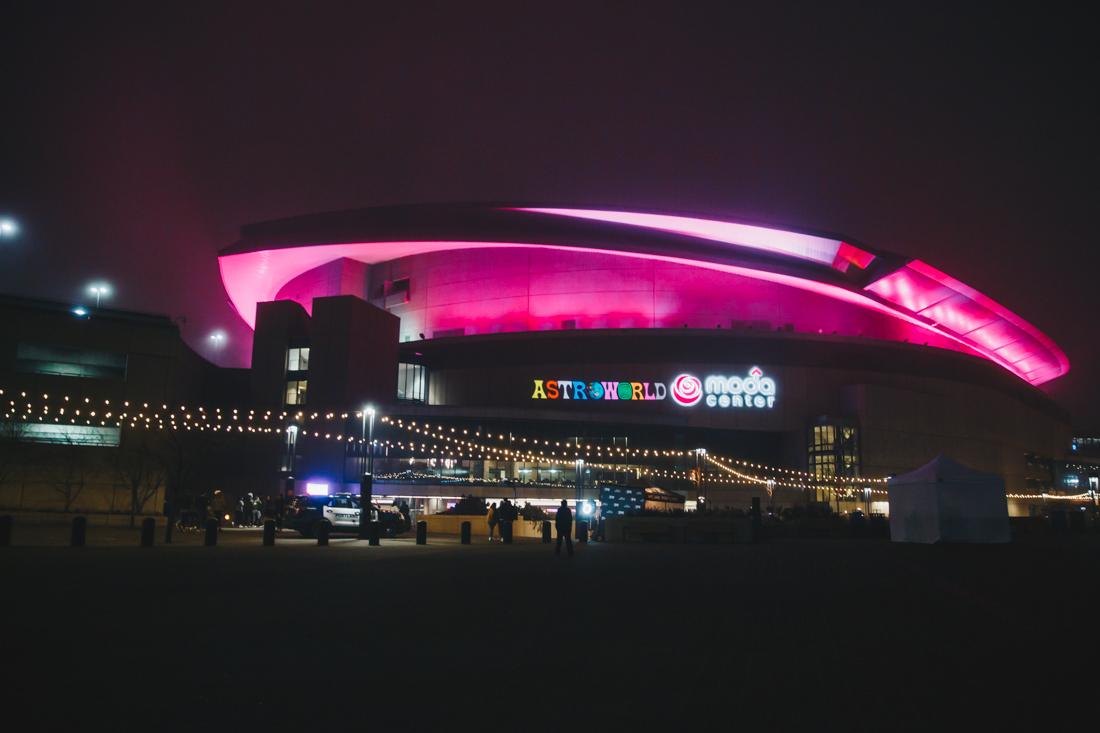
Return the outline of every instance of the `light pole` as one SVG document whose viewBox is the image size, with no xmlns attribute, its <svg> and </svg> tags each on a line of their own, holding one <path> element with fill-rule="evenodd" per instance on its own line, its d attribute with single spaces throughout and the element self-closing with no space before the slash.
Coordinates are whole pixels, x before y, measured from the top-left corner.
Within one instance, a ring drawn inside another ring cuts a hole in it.
<svg viewBox="0 0 1100 733">
<path fill-rule="evenodd" d="M 294 496 L 294 460 L 296 449 L 296 440 L 298 432 L 298 427 L 293 424 L 287 426 L 286 431 L 287 435 L 286 444 L 287 452 L 285 465 L 287 475 L 284 487 L 284 496 L 287 498 Z"/>
<path fill-rule="evenodd" d="M 703 480 L 703 469 L 705 465 L 706 448 L 697 448 L 695 451 L 697 484 L 696 489 L 697 499 L 701 490 L 703 501 L 703 506 L 704 510 L 708 508 L 708 504 L 707 487 Z"/>
<path fill-rule="evenodd" d="M 112 293 L 111 287 L 106 283 L 99 282 L 90 284 L 87 289 L 87 292 L 95 297 L 96 301 L 97 310 L 100 306 L 102 298 L 109 298 Z"/>
<path fill-rule="evenodd" d="M 359 532 L 359 539 L 373 539 L 369 532 L 372 519 L 371 515 L 372 511 L 373 457 L 373 429 L 375 413 L 374 408 L 369 405 L 363 408 L 362 438 L 364 442 L 364 448 L 368 451 L 365 455 L 364 470 L 361 477 L 360 492 L 360 502 L 361 506 Z"/>
</svg>

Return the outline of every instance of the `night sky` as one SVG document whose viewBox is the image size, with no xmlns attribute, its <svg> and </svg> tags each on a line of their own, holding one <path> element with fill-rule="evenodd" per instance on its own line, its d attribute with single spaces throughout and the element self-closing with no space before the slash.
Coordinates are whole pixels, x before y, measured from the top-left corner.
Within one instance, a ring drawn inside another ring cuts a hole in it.
<svg viewBox="0 0 1100 733">
<path fill-rule="evenodd" d="M 0 291 L 66 300 L 82 299 L 85 284 L 98 277 L 114 283 L 116 307 L 161 312 L 180 319 L 186 338 L 202 352 L 228 365 L 246 361 L 250 334 L 228 305 L 218 277 L 215 253 L 236 239 L 240 224 L 316 211 L 397 203 L 502 200 L 678 211 L 837 232 L 877 247 L 923 259 L 1002 302 L 1052 336 L 1071 358 L 1071 374 L 1043 387 L 1073 414 L 1078 431 L 1100 433 L 1098 294 L 1100 259 L 1095 246 L 1098 80 L 1093 26 L 1084 16 L 1043 3 L 1041 15 L 1010 11 L 1005 4 L 963 11 L 921 3 L 904 10 L 874 6 L 664 3 L 345 3 L 26 3 L 7 3 L 0 28 L 2 142 L 0 212 L 18 217 L 23 235 L 0 246 Z M 230 334 L 225 352 L 213 355 L 207 335 L 218 327 Z"/>
</svg>

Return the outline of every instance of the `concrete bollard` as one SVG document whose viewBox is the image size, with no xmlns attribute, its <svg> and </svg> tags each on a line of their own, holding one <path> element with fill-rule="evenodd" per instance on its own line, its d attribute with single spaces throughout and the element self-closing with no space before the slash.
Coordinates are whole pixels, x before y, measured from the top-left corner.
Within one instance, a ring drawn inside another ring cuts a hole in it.
<svg viewBox="0 0 1100 733">
<path fill-rule="evenodd" d="M 0 547 L 5 547 L 10 546 L 12 533 L 13 519 L 11 515 L 0 516 Z"/>
<path fill-rule="evenodd" d="M 550 520 L 543 520 L 541 529 L 542 539 L 542 543 L 547 544 L 552 543 L 552 526 Z"/>
<path fill-rule="evenodd" d="M 588 524 L 587 520 L 580 520 L 576 522 L 576 539 L 579 544 L 586 544 L 588 540 Z"/>
<path fill-rule="evenodd" d="M 472 530 L 470 521 L 463 521 L 460 526 L 460 543 L 466 545 L 471 544 L 471 538 Z"/>
<path fill-rule="evenodd" d="M 145 548 L 154 546 L 155 520 L 152 518 L 147 518 L 143 520 L 141 527 L 141 531 L 140 546 Z"/>
<path fill-rule="evenodd" d="M 417 522 L 416 529 L 416 544 L 421 545 L 426 545 L 427 541 L 427 522 L 422 520 Z"/>
<path fill-rule="evenodd" d="M 376 520 L 370 522 L 368 525 L 368 542 L 369 546 L 380 546 L 380 523 Z"/>
<path fill-rule="evenodd" d="M 328 546 L 329 544 L 330 526 L 328 522 L 321 522 L 318 527 L 316 532 L 317 546 Z"/>
<path fill-rule="evenodd" d="M 77 516 L 72 520 L 71 537 L 71 546 L 76 547 L 81 547 L 85 546 L 86 540 L 87 519 L 82 516 Z"/>
<path fill-rule="evenodd" d="M 276 527 L 274 520 L 269 519 L 264 522 L 262 544 L 266 547 L 274 546 L 275 542 Z"/>
<path fill-rule="evenodd" d="M 500 521 L 500 531 L 503 544 L 512 544 L 513 538 L 513 532 L 512 521 L 508 520 Z"/>
<path fill-rule="evenodd" d="M 218 520 L 214 518 L 206 519 L 204 546 L 216 546 L 218 534 Z"/>
</svg>

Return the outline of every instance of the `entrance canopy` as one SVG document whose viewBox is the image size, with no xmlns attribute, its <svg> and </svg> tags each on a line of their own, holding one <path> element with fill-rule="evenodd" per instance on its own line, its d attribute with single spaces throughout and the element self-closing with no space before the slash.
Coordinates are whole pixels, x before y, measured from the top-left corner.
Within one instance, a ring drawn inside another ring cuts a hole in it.
<svg viewBox="0 0 1100 733">
<path fill-rule="evenodd" d="M 936 543 L 941 542 L 999 543 L 1011 541 L 1003 478 L 977 471 L 944 456 L 938 456 L 933 461 L 914 471 L 891 479 L 888 483 L 891 539 L 896 542 Z"/>
</svg>

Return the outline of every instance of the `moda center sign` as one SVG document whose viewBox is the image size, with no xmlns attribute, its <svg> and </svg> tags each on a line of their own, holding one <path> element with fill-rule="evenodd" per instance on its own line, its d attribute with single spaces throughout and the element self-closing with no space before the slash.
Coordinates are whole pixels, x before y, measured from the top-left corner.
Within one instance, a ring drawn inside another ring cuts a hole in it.
<svg viewBox="0 0 1100 733">
<path fill-rule="evenodd" d="M 777 396 L 777 382 L 754 365 L 745 375 L 730 375 L 712 374 L 701 377 L 688 373 L 682 373 L 669 382 L 633 381 L 592 381 L 561 378 L 555 379 L 534 379 L 531 399 L 541 400 L 598 401 L 663 401 L 669 398 L 682 407 L 694 407 L 700 404 L 713 408 L 769 409 L 774 407 Z"/>
</svg>

